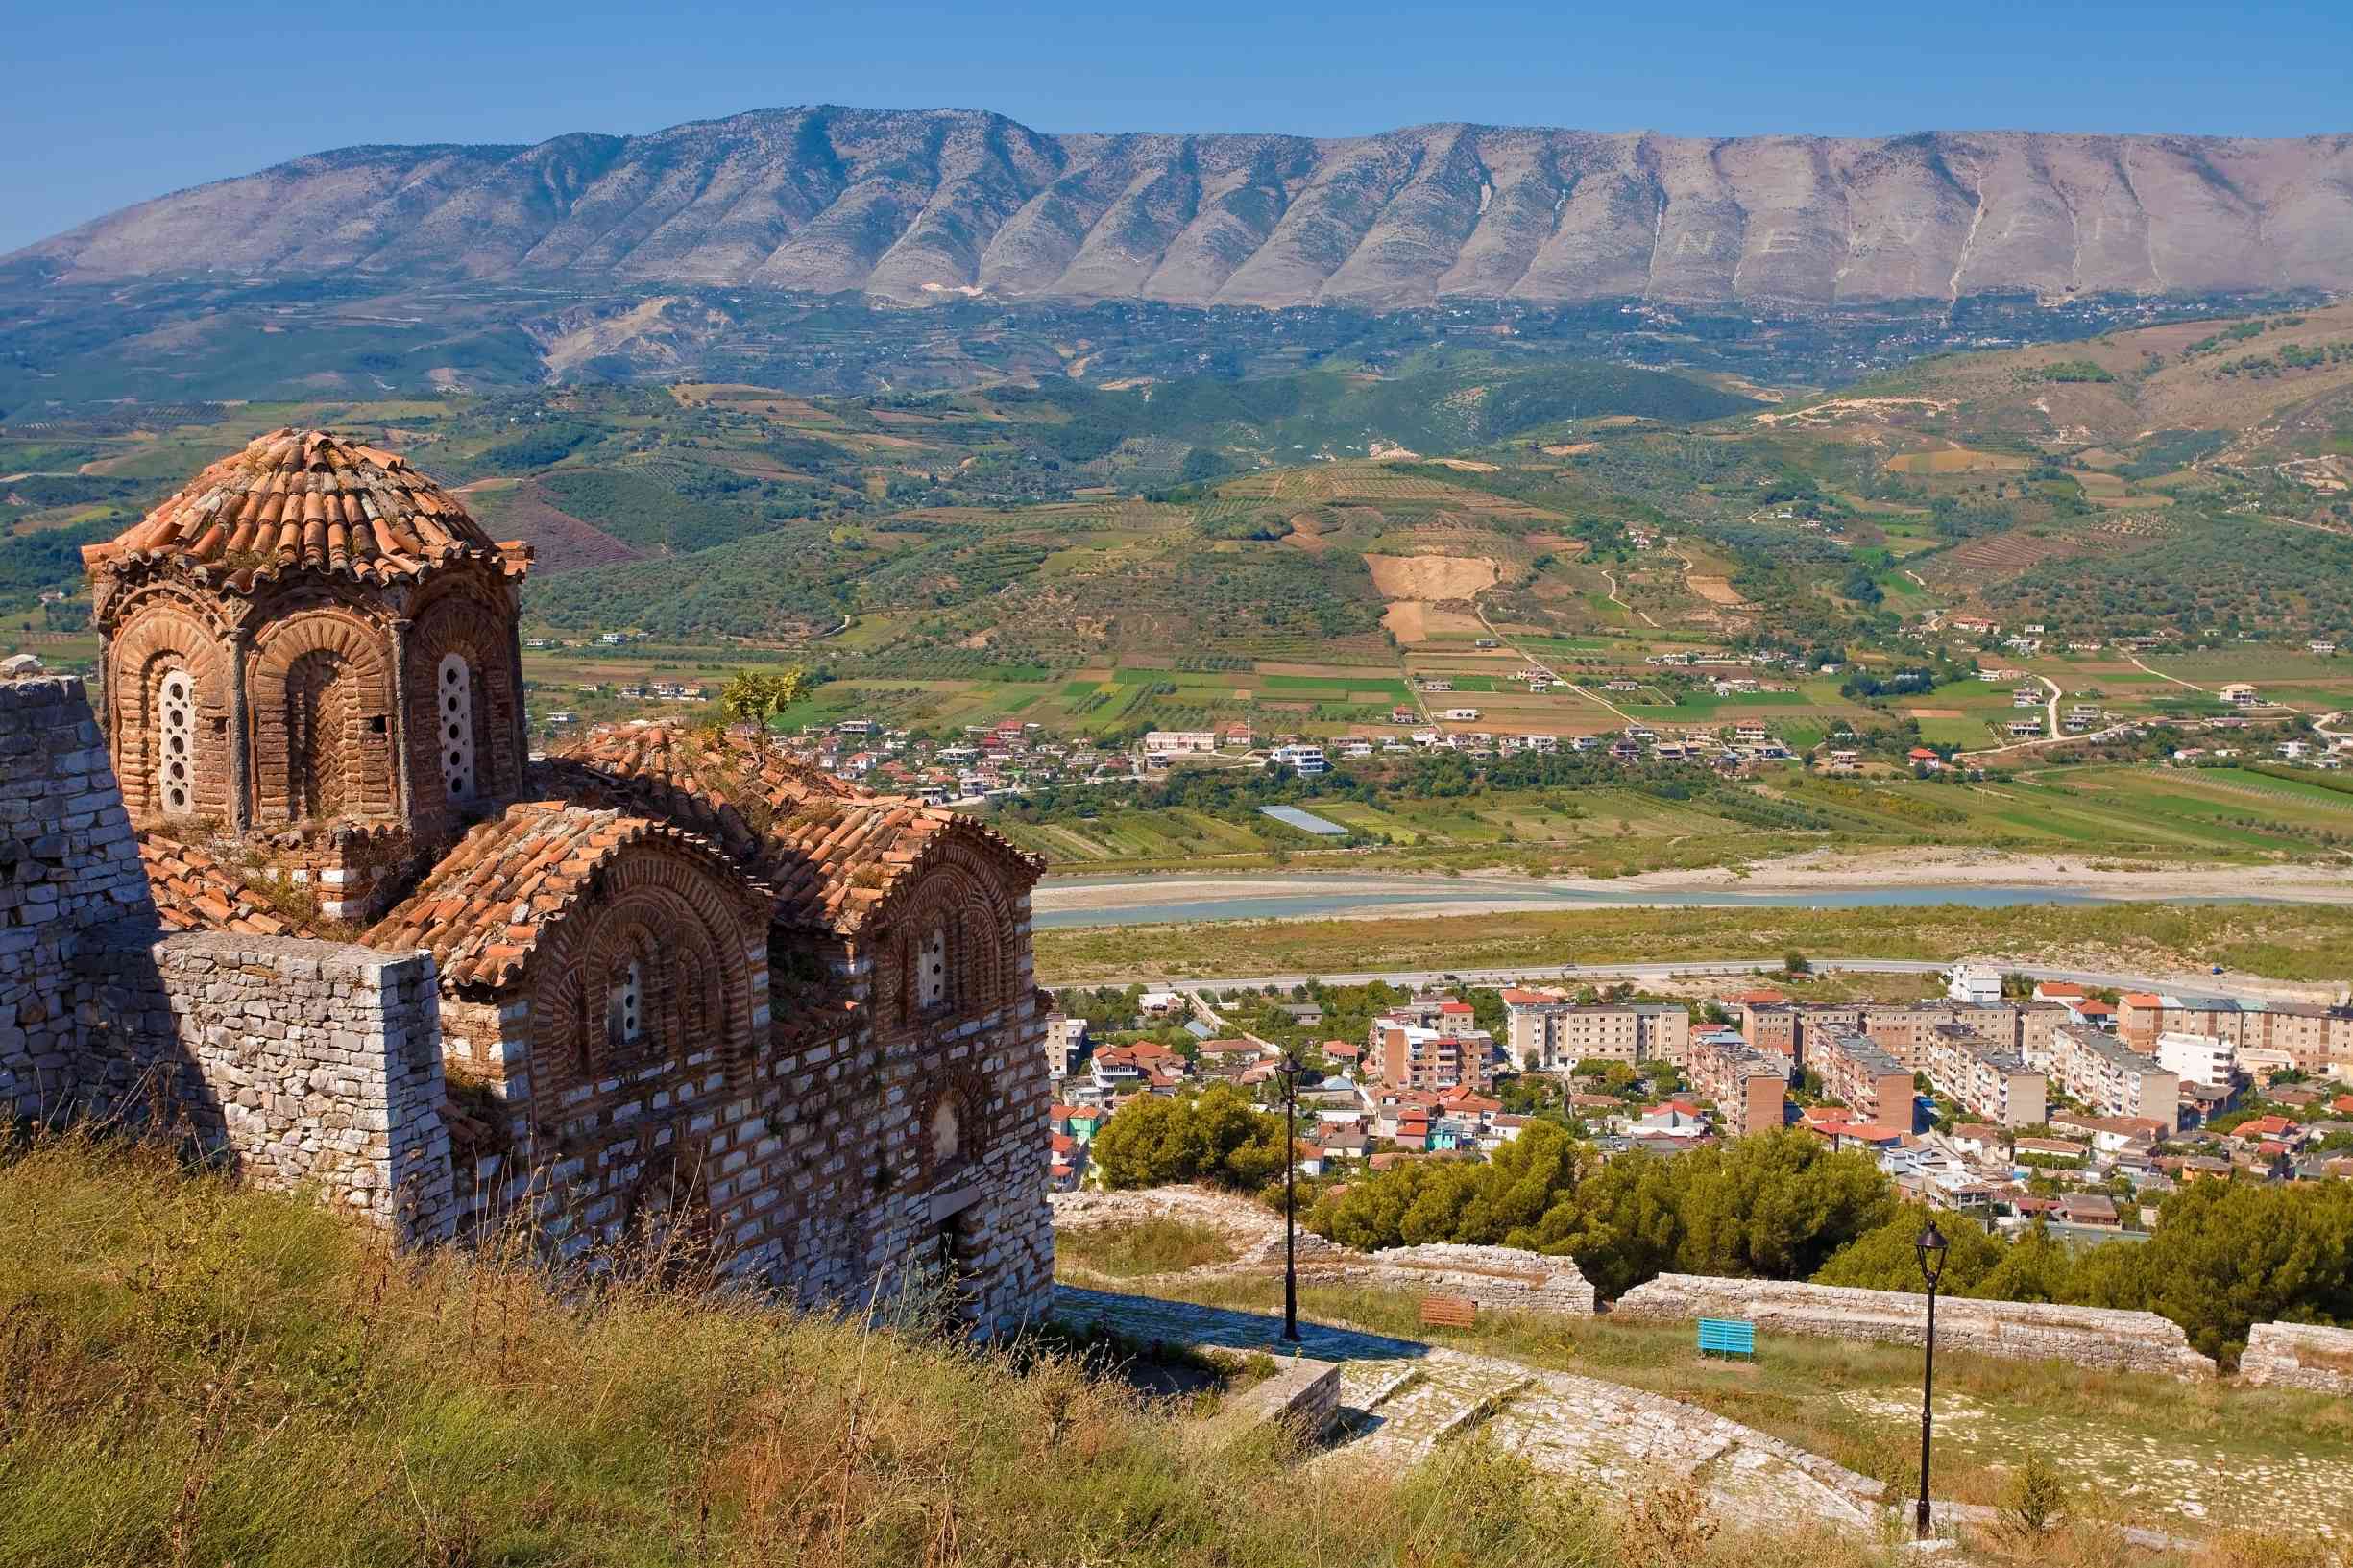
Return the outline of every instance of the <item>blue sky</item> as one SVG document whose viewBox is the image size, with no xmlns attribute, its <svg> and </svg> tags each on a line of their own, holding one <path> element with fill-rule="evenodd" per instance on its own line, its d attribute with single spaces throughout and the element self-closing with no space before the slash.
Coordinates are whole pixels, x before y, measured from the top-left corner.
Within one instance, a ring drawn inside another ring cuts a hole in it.
<svg viewBox="0 0 2353 1568">
<path fill-rule="evenodd" d="M 1792 4 L 1293 6 L 1197 0 L 1191 6 L 1095 4 L 643 6 L 526 0 L 303 7 L 0 0 L 0 253 L 136 200 L 322 149 L 366 142 L 534 141 L 570 131 L 635 132 L 762 107 L 805 103 L 993 109 L 1040 130 L 1266 131 L 1342 135 L 1439 119 L 1723 135 L 1786 131 L 1870 135 L 1926 129 L 1994 128 L 2280 135 L 2353 132 L 2353 4 Z"/>
</svg>

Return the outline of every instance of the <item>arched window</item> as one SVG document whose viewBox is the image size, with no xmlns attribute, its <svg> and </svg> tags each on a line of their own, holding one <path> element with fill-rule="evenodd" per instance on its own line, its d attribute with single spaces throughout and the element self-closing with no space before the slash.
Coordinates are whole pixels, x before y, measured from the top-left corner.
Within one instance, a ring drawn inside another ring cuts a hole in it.
<svg viewBox="0 0 2353 1568">
<path fill-rule="evenodd" d="M 931 1160 L 934 1168 L 944 1168 L 955 1163 L 961 1152 L 961 1118 L 953 1098 L 943 1098 L 933 1111 L 928 1127 Z"/>
<path fill-rule="evenodd" d="M 631 958 L 615 977 L 608 1000 L 608 1035 L 614 1043 L 621 1045 L 635 1044 L 643 1037 L 643 976 L 641 961 Z"/>
<path fill-rule="evenodd" d="M 437 679 L 437 721 L 438 746 L 447 798 L 455 804 L 473 800 L 475 788 L 474 734 L 472 690 L 472 672 L 462 654 L 450 651 L 440 662 Z"/>
<path fill-rule="evenodd" d="M 947 931 L 943 925 L 931 929 L 918 942 L 915 956 L 915 995 L 918 1008 L 930 1008 L 942 1004 L 947 999 Z"/>
<path fill-rule="evenodd" d="M 164 673 L 158 691 L 158 737 L 155 797 L 165 814 L 182 817 L 193 810 L 193 788 L 195 716 L 195 694 L 192 675 L 182 668 Z"/>
</svg>

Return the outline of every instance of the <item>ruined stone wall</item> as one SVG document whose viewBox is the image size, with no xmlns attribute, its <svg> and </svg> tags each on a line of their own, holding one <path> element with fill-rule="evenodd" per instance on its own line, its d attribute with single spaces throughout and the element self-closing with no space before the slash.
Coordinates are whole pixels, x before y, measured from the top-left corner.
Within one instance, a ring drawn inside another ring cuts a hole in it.
<svg viewBox="0 0 2353 1568">
<path fill-rule="evenodd" d="M 186 932 L 153 941 L 127 929 L 111 948 L 87 950 L 82 959 L 92 1054 L 85 1083 L 151 1068 L 200 1139 L 225 1155 L 244 1181 L 268 1190 L 314 1188 L 332 1205 L 392 1229 L 405 1242 L 446 1238 L 455 1222 L 449 1144 L 440 1117 L 444 1089 L 433 964 L 426 955 L 392 956 L 346 944 L 226 933 Z"/>
<path fill-rule="evenodd" d="M 80 682 L 61 679 L 0 681 L 0 1105 L 22 1117 L 170 1114 L 256 1187 L 318 1187 L 343 1209 L 417 1238 L 446 1235 L 451 1217 L 449 1152 L 439 1115 L 443 1084 L 431 961 L 337 944 L 197 931 L 162 936 L 117 781 Z"/>
<path fill-rule="evenodd" d="M 1362 1254 L 1336 1248 L 1301 1262 L 1319 1280 L 1338 1275 L 1350 1284 L 1465 1297 L 1486 1312 L 1589 1317 L 1595 1313 L 1595 1292 L 1572 1260 L 1505 1247 L 1448 1243 L 1434 1243 Z"/>
<path fill-rule="evenodd" d="M 128 919 L 154 918 L 154 907 L 137 848 L 101 736 L 80 681 L 59 678 L 0 680 L 0 1113 L 37 1118 L 61 1113 L 73 1100 L 80 1072 L 82 1030 L 72 968 L 91 930 Z"/>
<path fill-rule="evenodd" d="M 2240 1375 L 2245 1383 L 2287 1387 L 2342 1395 L 2353 1394 L 2353 1330 L 2277 1322 L 2253 1325 L 2240 1362 Z"/>
<path fill-rule="evenodd" d="M 2050 1359 L 2099 1368 L 2201 1378 L 2216 1376 L 2216 1363 L 2190 1348 L 2183 1329 L 2155 1314 L 2056 1305 L 1939 1297 L 1936 1339 L 1940 1347 L 2016 1359 Z M 1627 1292 L 1613 1308 L 1612 1316 L 1639 1320 L 1688 1320 L 1703 1316 L 1751 1318 L 1763 1334 L 1780 1333 L 1856 1340 L 1920 1344 L 1925 1337 L 1926 1297 L 1919 1294 L 1805 1284 L 1666 1274 Z"/>
</svg>

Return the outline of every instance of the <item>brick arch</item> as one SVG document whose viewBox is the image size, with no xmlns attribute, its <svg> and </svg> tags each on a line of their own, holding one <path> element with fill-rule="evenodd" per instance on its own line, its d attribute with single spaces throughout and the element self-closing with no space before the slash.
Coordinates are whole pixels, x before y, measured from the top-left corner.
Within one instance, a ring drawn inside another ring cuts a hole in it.
<svg viewBox="0 0 2353 1568">
<path fill-rule="evenodd" d="M 163 808 L 158 784 L 162 741 L 159 692 L 166 674 L 185 668 L 193 679 L 196 704 L 192 815 L 228 818 L 230 801 L 231 712 L 230 663 L 223 649 L 221 628 L 197 606 L 171 594 L 152 594 L 134 607 L 108 639 L 104 666 L 108 739 L 128 809 L 135 820 L 160 816 Z"/>
<path fill-rule="evenodd" d="M 485 591 L 468 584 L 440 592 L 414 611 L 405 642 L 403 682 L 406 703 L 403 731 L 421 815 L 442 807 L 437 684 L 441 662 L 449 653 L 460 654 L 471 671 L 477 800 L 514 799 L 521 791 L 523 761 L 516 743 L 521 692 L 514 649 L 514 612 L 507 603 L 491 604 Z"/>
<path fill-rule="evenodd" d="M 736 1069 L 750 1061 L 755 1000 L 747 946 L 758 939 L 763 912 L 728 866 L 666 844 L 641 843 L 620 848 L 597 873 L 592 895 L 544 934 L 531 961 L 535 1094 L 571 1089 L 617 1073 L 708 1053 Z M 634 958 L 642 967 L 645 1037 L 632 1048 L 611 1039 L 606 998 L 622 966 Z"/>
<path fill-rule="evenodd" d="M 336 607 L 301 611 L 266 625 L 255 639 L 246 676 L 251 730 L 253 808 L 257 824 L 295 822 L 314 814 L 334 819 L 388 817 L 398 811 L 388 633 L 348 610 Z"/>
<path fill-rule="evenodd" d="M 986 1084 L 972 1071 L 965 1069 L 934 1077 L 923 1098 L 912 1132 L 919 1173 L 926 1186 L 952 1178 L 985 1157 L 995 1132 L 987 1120 L 988 1095 Z M 957 1147 L 943 1151 L 938 1137 L 943 1113 L 952 1118 Z"/>
<path fill-rule="evenodd" d="M 917 1001 L 916 951 L 934 929 L 944 928 L 948 935 L 949 1010 L 959 1013 L 982 1012 L 1012 1000 L 1015 931 L 1013 902 L 1003 872 L 963 845 L 951 845 L 938 852 L 892 902 L 888 952 L 897 972 L 890 993 L 903 1018 L 914 1019 L 923 1012 Z"/>
</svg>

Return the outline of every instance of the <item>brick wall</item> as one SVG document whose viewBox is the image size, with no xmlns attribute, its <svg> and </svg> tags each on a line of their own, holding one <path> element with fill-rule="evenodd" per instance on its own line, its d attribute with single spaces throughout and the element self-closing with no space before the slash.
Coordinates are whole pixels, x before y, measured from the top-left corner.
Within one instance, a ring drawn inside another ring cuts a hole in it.
<svg viewBox="0 0 2353 1568">
<path fill-rule="evenodd" d="M 2018 1359 L 2050 1359 L 2111 1370 L 2156 1372 L 2195 1378 L 2215 1376 L 2215 1363 L 2192 1349 L 2181 1328 L 2155 1314 L 2067 1306 L 1939 1297 L 1937 1328 L 1938 1346 Z M 1925 1337 L 1925 1295 L 1806 1284 L 1665 1274 L 1628 1292 L 1613 1307 L 1611 1315 L 1635 1320 L 1688 1320 L 1703 1316 L 1751 1318 L 1761 1331 L 1856 1340 L 1919 1344 Z"/>
</svg>

